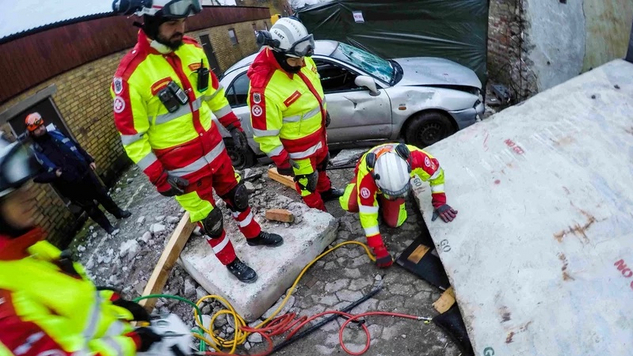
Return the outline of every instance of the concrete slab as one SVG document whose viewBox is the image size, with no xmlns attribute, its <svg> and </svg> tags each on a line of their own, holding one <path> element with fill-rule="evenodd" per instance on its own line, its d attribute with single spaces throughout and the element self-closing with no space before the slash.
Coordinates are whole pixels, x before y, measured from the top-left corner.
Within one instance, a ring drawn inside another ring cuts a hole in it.
<svg viewBox="0 0 633 356">
<path fill-rule="evenodd" d="M 211 294 L 217 294 L 227 299 L 239 314 L 249 322 L 259 318 L 281 297 L 292 284 L 303 268 L 324 250 L 335 239 L 338 226 L 337 220 L 329 214 L 314 209 L 310 209 L 302 203 L 294 202 L 287 207 L 295 216 L 300 217 L 299 222 L 288 226 L 278 223 L 268 222 L 261 218 L 257 218 L 264 230 L 282 235 L 285 243 L 278 248 L 258 247 L 251 247 L 246 244 L 245 239 L 239 232 L 234 221 L 225 218 L 225 227 L 240 259 L 257 271 L 259 279 L 253 284 L 245 284 L 240 282 L 227 271 L 213 255 L 205 239 L 200 237 L 192 237 L 180 257 L 182 265 L 193 278 Z M 290 198 L 280 196 L 275 199 L 292 201 Z"/>
<path fill-rule="evenodd" d="M 539 94 L 520 105 L 505 110 L 488 120 L 472 126 L 428 148 L 445 169 L 448 203 L 460 212 L 457 219 L 449 224 L 432 220 L 429 185 L 414 181 L 415 191 L 425 220 L 451 282 L 476 355 L 630 355 L 633 337 L 633 271 L 633 114 L 633 64 L 620 60 L 616 60 Z"/>
<path fill-rule="evenodd" d="M 351 164 L 355 164 L 358 160 L 364 153 L 369 150 L 366 148 L 359 149 L 346 149 L 342 150 L 334 157 L 330 160 L 330 164 L 335 167 L 340 166 Z"/>
</svg>

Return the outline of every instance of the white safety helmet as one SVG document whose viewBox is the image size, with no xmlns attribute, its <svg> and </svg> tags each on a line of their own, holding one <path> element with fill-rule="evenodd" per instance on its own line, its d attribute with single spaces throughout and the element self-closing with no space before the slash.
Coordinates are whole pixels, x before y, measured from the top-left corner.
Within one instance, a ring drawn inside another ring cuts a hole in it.
<svg viewBox="0 0 633 356">
<path fill-rule="evenodd" d="M 10 143 L 0 132 L 0 197 L 7 195 L 21 186 L 38 173 L 41 168 L 31 151 L 24 146 L 19 142 Z"/>
<path fill-rule="evenodd" d="M 377 158 L 373 171 L 375 182 L 385 196 L 389 199 L 394 199 L 406 196 L 411 187 L 410 180 L 410 167 L 408 162 L 394 151 L 390 151 L 382 154 Z"/>
<path fill-rule="evenodd" d="M 275 50 L 284 53 L 286 56 L 298 58 L 306 56 L 311 56 L 314 52 L 315 44 L 314 39 L 312 34 L 309 34 L 307 29 L 299 20 L 291 18 L 285 17 L 279 19 L 269 30 L 273 44 L 268 43 Z"/>
<path fill-rule="evenodd" d="M 114 12 L 125 15 L 130 15 L 134 14 L 138 16 L 146 15 L 149 16 L 158 16 L 166 18 L 182 18 L 195 15 L 202 11 L 202 7 L 199 0 L 113 0 L 112 7 Z"/>
</svg>

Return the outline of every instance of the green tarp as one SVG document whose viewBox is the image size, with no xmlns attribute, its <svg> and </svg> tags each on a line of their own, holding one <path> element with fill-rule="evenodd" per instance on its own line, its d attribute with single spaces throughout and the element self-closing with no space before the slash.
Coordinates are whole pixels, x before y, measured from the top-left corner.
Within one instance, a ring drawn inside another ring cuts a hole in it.
<svg viewBox="0 0 633 356">
<path fill-rule="evenodd" d="M 367 50 L 385 58 L 420 57 L 440 57 L 450 59 L 475 71 L 482 82 L 486 82 L 487 37 L 488 23 L 488 0 L 408 0 L 374 1 L 337 0 L 304 8 L 298 11 L 298 16 L 316 39 L 329 39 L 341 41 Z"/>
</svg>

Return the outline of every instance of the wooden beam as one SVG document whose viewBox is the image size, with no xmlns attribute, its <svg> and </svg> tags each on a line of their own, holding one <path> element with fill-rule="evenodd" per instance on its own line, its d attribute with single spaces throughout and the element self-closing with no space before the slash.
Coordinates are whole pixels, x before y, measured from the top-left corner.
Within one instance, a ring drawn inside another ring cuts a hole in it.
<svg viewBox="0 0 633 356">
<path fill-rule="evenodd" d="M 278 182 L 279 182 L 292 189 L 296 189 L 295 183 L 292 177 L 279 174 L 276 167 L 275 167 L 268 169 L 268 174 L 269 178 Z"/>
<path fill-rule="evenodd" d="M 449 287 L 433 304 L 433 307 L 441 314 L 447 311 L 455 302 L 455 296 L 454 292 L 453 287 Z"/>
<path fill-rule="evenodd" d="M 169 241 L 164 250 L 144 290 L 142 295 L 158 294 L 162 292 L 170 273 L 186 243 L 191 235 L 196 225 L 195 223 L 190 222 L 190 215 L 187 211 L 172 234 Z M 144 306 L 147 311 L 151 312 L 157 300 L 155 299 L 145 299 L 140 301 L 140 305 Z"/>
</svg>

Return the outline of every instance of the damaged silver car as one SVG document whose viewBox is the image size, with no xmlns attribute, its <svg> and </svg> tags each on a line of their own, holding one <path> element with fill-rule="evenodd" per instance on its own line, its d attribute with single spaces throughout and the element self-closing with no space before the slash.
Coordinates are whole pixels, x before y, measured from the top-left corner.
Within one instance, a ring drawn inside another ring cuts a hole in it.
<svg viewBox="0 0 633 356">
<path fill-rule="evenodd" d="M 356 47 L 335 41 L 319 40 L 316 44 L 315 53 L 312 57 L 317 65 L 332 121 L 328 129 L 328 143 L 331 149 L 369 147 L 381 142 L 403 139 L 409 144 L 424 148 L 476 122 L 484 111 L 481 82 L 473 71 L 461 65 L 446 59 L 426 57 L 386 60 Z M 230 155 L 236 168 L 251 166 L 257 158 L 264 155 L 254 141 L 247 102 L 249 79 L 246 74 L 249 66 L 255 58 L 254 54 L 241 60 L 227 70 L 220 81 L 225 90 L 228 101 L 239 118 L 249 139 L 249 144 L 252 151 L 245 154 L 235 149 L 228 133 L 219 125 Z"/>
</svg>

